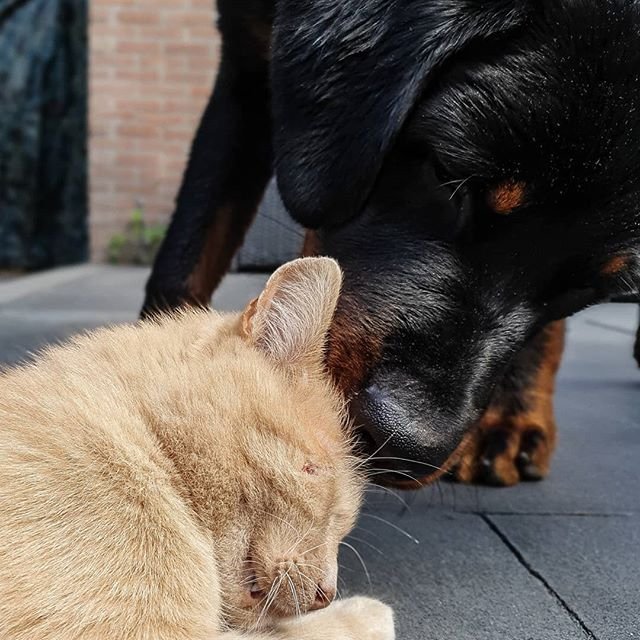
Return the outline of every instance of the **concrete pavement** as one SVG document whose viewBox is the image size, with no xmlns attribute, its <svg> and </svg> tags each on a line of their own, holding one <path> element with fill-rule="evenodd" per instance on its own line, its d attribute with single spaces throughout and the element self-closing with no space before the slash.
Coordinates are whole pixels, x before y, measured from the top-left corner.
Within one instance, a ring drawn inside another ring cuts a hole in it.
<svg viewBox="0 0 640 640">
<path fill-rule="evenodd" d="M 360 525 L 348 541 L 359 555 L 344 547 L 342 593 L 373 593 L 395 605 L 399 640 L 624 640 L 640 638 L 640 372 L 630 356 L 638 313 L 635 305 L 606 305 L 582 313 L 570 322 L 568 348 L 560 376 L 557 410 L 561 436 L 551 477 L 543 483 L 521 485 L 511 489 L 465 487 L 445 482 L 417 493 L 395 495 L 372 487 Z M 134 319 L 140 306 L 146 270 L 89 265 L 0 282 L 0 361 L 14 363 L 38 347 L 86 328 Z M 213 302 L 219 308 L 236 309 L 259 291 L 266 277 L 239 274 L 228 277 Z"/>
</svg>

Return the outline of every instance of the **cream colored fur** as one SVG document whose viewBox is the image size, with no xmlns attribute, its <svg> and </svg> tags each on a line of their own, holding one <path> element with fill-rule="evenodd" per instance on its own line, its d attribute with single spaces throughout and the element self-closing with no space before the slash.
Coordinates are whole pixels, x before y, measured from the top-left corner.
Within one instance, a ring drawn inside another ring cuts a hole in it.
<svg viewBox="0 0 640 640">
<path fill-rule="evenodd" d="M 189 311 L 150 323 L 101 330 L 45 352 L 34 363 L 5 372 L 0 381 L 0 640 L 223 640 L 276 638 L 302 640 L 390 640 L 393 636 L 392 614 L 384 604 L 356 597 L 298 617 L 291 615 L 318 607 L 318 594 L 329 593 L 335 583 L 338 542 L 353 526 L 362 496 L 362 482 L 350 454 L 341 400 L 322 371 L 322 351 L 342 279 L 337 265 L 329 259 L 304 259 L 285 266 L 272 277 L 263 295 L 241 316 Z"/>
</svg>

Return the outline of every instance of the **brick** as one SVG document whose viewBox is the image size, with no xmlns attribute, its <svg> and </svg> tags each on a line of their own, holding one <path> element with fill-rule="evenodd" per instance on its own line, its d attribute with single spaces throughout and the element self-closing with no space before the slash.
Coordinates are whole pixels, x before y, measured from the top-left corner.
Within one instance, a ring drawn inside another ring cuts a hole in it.
<svg viewBox="0 0 640 640">
<path fill-rule="evenodd" d="M 117 13 L 117 22 L 125 25 L 154 25 L 159 23 L 160 19 L 157 11 L 150 7 L 147 9 L 119 9 Z"/>
<path fill-rule="evenodd" d="M 160 46 L 157 41 L 149 40 L 122 40 L 116 43 L 115 49 L 118 53 L 127 54 L 152 54 L 157 55 L 160 51 Z"/>
<path fill-rule="evenodd" d="M 149 220 L 166 221 L 173 210 L 175 198 L 197 123 L 211 90 L 219 59 L 220 38 L 215 28 L 215 17 L 211 0 L 92 0 L 90 7 L 90 185 L 92 248 L 94 259 L 103 259 L 109 238 L 124 228 L 136 203 L 142 200 Z"/>
</svg>

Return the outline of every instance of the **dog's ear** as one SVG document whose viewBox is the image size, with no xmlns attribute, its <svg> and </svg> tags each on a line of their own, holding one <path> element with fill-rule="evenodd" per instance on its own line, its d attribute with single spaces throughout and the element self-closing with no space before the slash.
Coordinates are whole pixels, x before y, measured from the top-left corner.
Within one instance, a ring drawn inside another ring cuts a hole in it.
<svg viewBox="0 0 640 640">
<path fill-rule="evenodd" d="M 302 258 L 283 265 L 269 279 L 262 294 L 247 307 L 242 318 L 242 328 L 246 337 L 278 364 L 304 370 L 312 374 L 318 372 L 322 366 L 327 334 L 335 311 L 342 282 L 342 273 L 337 263 L 329 258 Z"/>
<path fill-rule="evenodd" d="M 272 67 L 273 106 L 275 129 L 277 179 L 282 198 L 291 215 L 308 228 L 343 224 L 361 209 L 371 191 L 385 156 L 418 97 L 425 90 L 435 70 L 451 56 L 480 39 L 493 37 L 522 23 L 524 15 L 520 0 L 280 0 L 274 28 Z"/>
</svg>

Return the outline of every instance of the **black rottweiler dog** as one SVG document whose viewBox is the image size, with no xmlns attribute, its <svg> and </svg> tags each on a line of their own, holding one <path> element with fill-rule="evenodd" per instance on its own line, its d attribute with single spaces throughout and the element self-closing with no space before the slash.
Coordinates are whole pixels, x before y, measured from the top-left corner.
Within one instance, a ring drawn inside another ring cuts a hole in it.
<svg viewBox="0 0 640 640">
<path fill-rule="evenodd" d="M 640 2 L 633 0 L 219 0 L 222 60 L 216 87 L 197 134 L 174 218 L 148 284 L 144 313 L 185 303 L 206 304 L 241 241 L 275 167 L 280 193 L 291 215 L 309 229 L 305 251 L 337 257 L 347 276 L 327 359 L 339 383 L 350 395 L 352 412 L 363 428 L 363 441 L 399 480 L 409 477 L 408 485 L 427 481 L 455 462 L 460 480 L 507 484 L 545 476 L 554 444 L 553 387 L 563 345 L 563 318 L 582 308 L 636 288 L 640 279 Z"/>
</svg>

